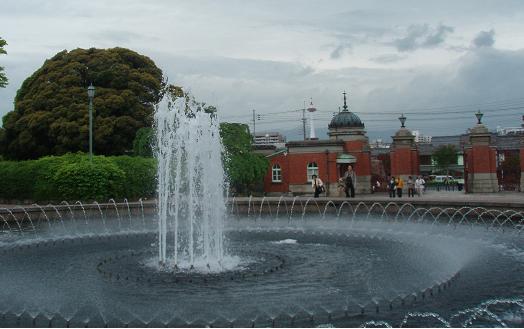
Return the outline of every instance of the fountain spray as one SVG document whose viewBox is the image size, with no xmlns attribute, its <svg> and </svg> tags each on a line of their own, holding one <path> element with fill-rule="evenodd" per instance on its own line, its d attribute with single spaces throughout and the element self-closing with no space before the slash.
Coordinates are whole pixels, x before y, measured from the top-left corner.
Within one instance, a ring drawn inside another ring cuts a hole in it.
<svg viewBox="0 0 524 329">
<path fill-rule="evenodd" d="M 184 97 L 174 99 L 167 94 L 155 110 L 156 140 L 155 151 L 158 162 L 158 214 L 159 262 L 161 266 L 167 266 L 171 263 L 172 268 L 193 268 L 201 264 L 205 266 L 220 267 L 220 263 L 224 256 L 223 239 L 224 218 L 226 213 L 225 193 L 227 189 L 222 161 L 223 148 L 219 133 L 219 123 L 216 117 L 201 110 L 197 103 Z"/>
</svg>

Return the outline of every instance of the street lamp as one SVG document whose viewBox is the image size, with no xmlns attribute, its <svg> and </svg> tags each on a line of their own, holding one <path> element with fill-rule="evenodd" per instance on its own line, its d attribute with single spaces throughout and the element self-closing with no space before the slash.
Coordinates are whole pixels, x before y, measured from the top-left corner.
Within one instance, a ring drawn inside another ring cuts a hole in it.
<svg viewBox="0 0 524 329">
<path fill-rule="evenodd" d="M 481 124 L 481 120 L 483 116 L 483 114 L 479 109 L 477 113 L 475 113 L 476 119 L 477 117 L 478 123 L 476 124 Z"/>
<path fill-rule="evenodd" d="M 91 83 L 89 87 L 87 88 L 89 101 L 89 158 L 90 162 L 92 162 L 93 150 L 92 132 L 93 126 L 93 100 L 95 93 L 95 88 Z"/>
<path fill-rule="evenodd" d="M 401 123 L 401 128 L 405 128 L 405 124 L 406 118 L 403 113 L 399 118 L 398 118 Z"/>
</svg>

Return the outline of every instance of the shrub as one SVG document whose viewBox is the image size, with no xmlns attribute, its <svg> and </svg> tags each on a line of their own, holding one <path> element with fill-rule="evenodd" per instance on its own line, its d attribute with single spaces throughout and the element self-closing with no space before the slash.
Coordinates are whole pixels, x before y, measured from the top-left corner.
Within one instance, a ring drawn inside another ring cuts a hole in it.
<svg viewBox="0 0 524 329">
<path fill-rule="evenodd" d="M 20 162 L 12 161 L 2 161 L 0 164 L 0 197 L 4 199 L 17 199 L 21 200 L 26 199 L 33 199 L 35 178 L 37 169 L 35 161 L 24 161 Z"/>
<path fill-rule="evenodd" d="M 156 188 L 156 170 L 155 159 L 149 158 L 122 156 L 107 157 L 101 156 L 95 156 L 91 164 L 86 154 L 80 153 L 57 156 L 44 157 L 37 160 L 21 161 L 0 161 L 0 198 L 14 200 L 52 201 L 57 202 L 64 200 L 93 200 L 106 201 L 110 198 L 126 198 L 133 199 L 153 196 Z"/>
<path fill-rule="evenodd" d="M 110 161 L 102 157 L 98 157 L 92 163 L 88 160 L 64 164 L 58 169 L 53 177 L 52 182 L 58 189 L 58 192 L 62 199 L 71 200 L 105 200 L 112 198 L 123 196 L 126 175 L 120 168 Z"/>
<path fill-rule="evenodd" d="M 67 164 L 77 163 L 86 159 L 86 155 L 82 153 L 76 153 L 74 154 L 70 153 L 62 156 L 48 156 L 32 161 L 21 161 L 17 163 L 32 162 L 35 164 L 34 189 L 33 199 L 36 200 L 65 200 L 60 194 L 58 187 L 53 179 L 57 171 L 63 166 Z"/>
<path fill-rule="evenodd" d="M 125 173 L 124 190 L 125 192 L 123 196 L 127 198 L 132 198 L 136 199 L 142 197 L 150 197 L 154 195 L 156 191 L 156 161 L 154 158 L 122 156 L 117 156 L 108 158 Z"/>
</svg>

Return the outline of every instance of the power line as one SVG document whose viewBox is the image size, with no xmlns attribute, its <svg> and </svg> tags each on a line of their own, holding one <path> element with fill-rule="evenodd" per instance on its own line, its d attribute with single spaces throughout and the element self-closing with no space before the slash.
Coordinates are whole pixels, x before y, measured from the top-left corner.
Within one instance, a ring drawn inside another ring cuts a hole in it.
<svg viewBox="0 0 524 329">
<path fill-rule="evenodd" d="M 427 116 L 434 116 L 455 114 L 474 113 L 478 108 L 473 109 L 468 109 L 448 111 L 428 112 L 429 109 L 425 109 L 421 112 L 396 111 L 392 112 L 387 111 L 375 112 L 352 112 L 362 117 L 380 115 L 398 115 L 402 113 L 406 115 Z M 293 116 L 289 113 L 299 113 L 303 109 L 287 111 L 258 114 L 259 121 L 269 116 L 272 118 L 277 117 L 280 119 L 295 119 L 299 116 Z M 524 109 L 524 104 L 515 104 L 519 106 L 494 108 L 490 109 L 484 109 L 484 111 L 488 113 L 520 110 Z M 337 114 L 338 112 L 319 110 L 317 117 L 322 118 L 331 117 Z M 225 120 L 236 118 L 248 118 L 251 114 L 244 114 L 246 115 L 229 116 L 225 116 L 221 119 Z"/>
</svg>

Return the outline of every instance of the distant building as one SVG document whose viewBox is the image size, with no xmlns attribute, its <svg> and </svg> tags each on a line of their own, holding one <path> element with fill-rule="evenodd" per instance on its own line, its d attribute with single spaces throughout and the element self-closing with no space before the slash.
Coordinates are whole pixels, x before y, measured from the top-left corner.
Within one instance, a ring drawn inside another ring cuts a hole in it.
<svg viewBox="0 0 524 329">
<path fill-rule="evenodd" d="M 524 135 L 524 114 L 522 117 L 522 122 L 520 127 L 497 127 L 497 134 L 498 136 L 517 135 Z"/>
<path fill-rule="evenodd" d="M 284 146 L 284 145 L 286 141 L 285 137 L 281 134 L 277 132 L 269 132 L 265 133 L 257 133 L 254 137 L 254 145 L 274 145 L 278 147 Z"/>
<path fill-rule="evenodd" d="M 415 138 L 415 143 L 431 143 L 432 139 L 432 136 L 426 136 L 421 134 L 419 130 L 413 130 L 412 133 Z"/>
<path fill-rule="evenodd" d="M 383 142 L 383 140 L 379 138 L 380 139 L 372 140 L 369 145 L 371 149 L 389 149 L 391 145 L 392 144 Z"/>
</svg>

